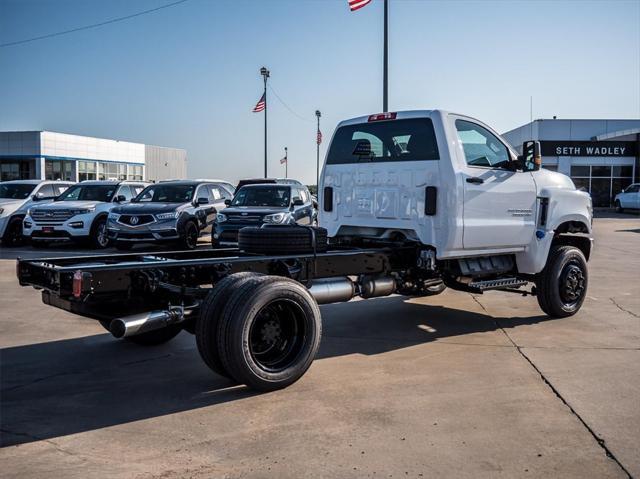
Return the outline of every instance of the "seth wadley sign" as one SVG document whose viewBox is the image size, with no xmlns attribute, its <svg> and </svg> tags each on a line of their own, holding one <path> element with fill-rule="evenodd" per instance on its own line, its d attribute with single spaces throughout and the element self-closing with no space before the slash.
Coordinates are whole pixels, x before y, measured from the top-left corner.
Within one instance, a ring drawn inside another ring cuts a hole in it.
<svg viewBox="0 0 640 479">
<path fill-rule="evenodd" d="M 602 141 L 598 142 L 580 141 L 541 141 L 541 150 L 542 156 L 572 156 L 623 157 L 635 157 L 637 153 L 637 143 L 630 141 Z"/>
</svg>

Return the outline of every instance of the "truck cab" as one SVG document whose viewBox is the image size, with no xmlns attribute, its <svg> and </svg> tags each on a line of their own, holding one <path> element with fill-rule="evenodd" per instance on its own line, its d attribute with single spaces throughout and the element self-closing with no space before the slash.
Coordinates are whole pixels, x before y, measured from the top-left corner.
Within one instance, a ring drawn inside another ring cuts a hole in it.
<svg viewBox="0 0 640 479">
<path fill-rule="evenodd" d="M 439 110 L 387 113 L 362 117 L 341 122 L 333 135 L 319 187 L 320 199 L 320 223 L 336 241 L 346 241 L 355 238 L 414 242 L 429 247 L 437 260 L 507 256 L 513 260 L 518 274 L 538 274 L 544 268 L 551 245 L 561 234 L 578 233 L 585 234 L 569 240 L 579 245 L 587 259 L 591 248 L 591 200 L 588 194 L 576 190 L 570 178 L 562 174 L 542 169 L 528 158 L 519 157 L 509 144 L 487 125 L 471 117 Z"/>
</svg>

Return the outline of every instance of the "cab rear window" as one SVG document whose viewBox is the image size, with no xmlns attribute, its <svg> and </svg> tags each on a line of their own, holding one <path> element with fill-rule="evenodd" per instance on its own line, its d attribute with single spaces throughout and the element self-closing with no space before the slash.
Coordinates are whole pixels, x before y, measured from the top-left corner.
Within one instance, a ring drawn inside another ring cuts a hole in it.
<svg viewBox="0 0 640 479">
<path fill-rule="evenodd" d="M 344 164 L 364 162 L 424 161 L 438 160 L 439 156 L 434 129 L 431 120 L 426 118 L 409 119 L 374 122 L 340 127 L 335 134 L 328 153 L 327 164 Z"/>
</svg>

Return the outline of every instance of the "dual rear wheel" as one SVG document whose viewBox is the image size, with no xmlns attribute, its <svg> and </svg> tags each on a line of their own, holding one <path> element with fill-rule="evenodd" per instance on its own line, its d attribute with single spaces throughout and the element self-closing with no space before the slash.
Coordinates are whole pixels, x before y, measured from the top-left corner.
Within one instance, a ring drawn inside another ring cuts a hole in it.
<svg viewBox="0 0 640 479">
<path fill-rule="evenodd" d="M 321 318 L 317 303 L 305 287 L 296 281 L 287 278 L 246 273 L 239 273 L 227 277 L 218 283 L 205 301 L 196 328 L 197 346 L 204 361 L 212 370 L 257 390 L 268 391 L 283 388 L 298 380 L 307 370 L 313 361 L 319 348 L 321 333 Z"/>
</svg>

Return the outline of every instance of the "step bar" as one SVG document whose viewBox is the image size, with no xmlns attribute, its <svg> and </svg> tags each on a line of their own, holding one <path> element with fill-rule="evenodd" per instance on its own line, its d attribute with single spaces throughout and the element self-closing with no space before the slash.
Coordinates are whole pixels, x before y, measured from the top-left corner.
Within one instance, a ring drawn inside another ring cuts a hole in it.
<svg viewBox="0 0 640 479">
<path fill-rule="evenodd" d="M 509 288 L 518 288 L 525 285 L 529 282 L 521 279 L 515 278 L 508 278 L 492 280 L 476 281 L 468 283 L 468 287 L 481 291 L 493 290 L 497 290 Z"/>
</svg>

